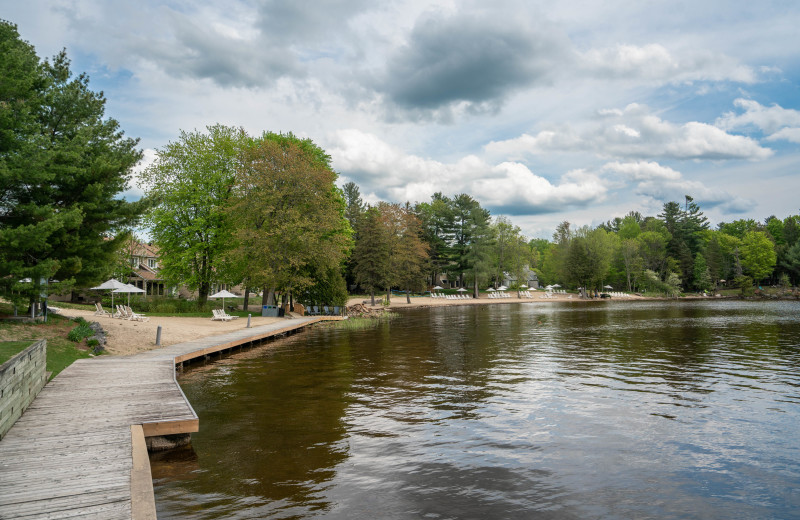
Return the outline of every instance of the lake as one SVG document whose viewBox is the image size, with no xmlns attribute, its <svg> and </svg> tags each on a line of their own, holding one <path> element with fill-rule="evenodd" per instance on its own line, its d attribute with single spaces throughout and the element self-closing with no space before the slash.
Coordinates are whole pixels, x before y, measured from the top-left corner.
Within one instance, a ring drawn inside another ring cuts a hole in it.
<svg viewBox="0 0 800 520">
<path fill-rule="evenodd" d="M 192 446 L 151 457 L 159 518 L 333 518 L 340 519 L 483 518 L 800 518 L 800 302 L 673 301 L 655 302 L 534 303 L 416 309 L 401 312 L 401 317 L 369 329 L 351 331 L 322 326 L 186 371 L 178 381 L 200 417 L 201 432 L 192 435 Z"/>
</svg>

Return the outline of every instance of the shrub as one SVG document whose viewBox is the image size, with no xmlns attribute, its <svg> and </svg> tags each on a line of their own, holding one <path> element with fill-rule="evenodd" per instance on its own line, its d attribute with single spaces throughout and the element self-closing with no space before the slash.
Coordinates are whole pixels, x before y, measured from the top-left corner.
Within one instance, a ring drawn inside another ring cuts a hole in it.
<svg viewBox="0 0 800 520">
<path fill-rule="evenodd" d="M 69 340 L 77 343 L 90 336 L 94 335 L 94 332 L 85 321 L 80 324 L 70 331 L 67 336 Z"/>
</svg>

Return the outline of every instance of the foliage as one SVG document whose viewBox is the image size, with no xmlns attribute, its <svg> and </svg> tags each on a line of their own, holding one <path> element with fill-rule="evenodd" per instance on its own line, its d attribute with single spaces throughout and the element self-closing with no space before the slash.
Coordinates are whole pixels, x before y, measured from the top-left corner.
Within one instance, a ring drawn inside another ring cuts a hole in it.
<svg viewBox="0 0 800 520">
<path fill-rule="evenodd" d="M 358 239 L 355 244 L 352 254 L 353 269 L 356 283 L 368 291 L 374 301 L 374 294 L 376 290 L 386 286 L 390 278 L 391 243 L 388 230 L 382 225 L 380 211 L 376 208 L 368 208 L 360 221 L 357 231 Z"/>
<path fill-rule="evenodd" d="M 251 285 L 299 293 L 316 283 L 315 273 L 329 273 L 331 269 L 339 269 L 351 246 L 352 229 L 344 217 L 345 203 L 340 190 L 335 185 L 337 175 L 323 158 L 328 156 L 312 142 L 281 134 L 266 134 L 263 138 L 253 146 L 243 151 L 235 181 L 236 191 L 229 214 L 235 228 L 236 246 L 231 253 L 232 262 L 242 267 Z"/>
<path fill-rule="evenodd" d="M 213 283 L 231 281 L 235 276 L 233 266 L 225 263 L 225 254 L 235 246 L 231 221 L 227 210 L 233 194 L 235 177 L 240 155 L 250 140 L 242 129 L 217 125 L 207 127 L 207 133 L 181 131 L 179 139 L 158 150 L 157 160 L 143 172 L 142 177 L 147 196 L 153 206 L 147 216 L 152 238 L 160 250 L 161 275 L 169 282 L 175 285 L 183 284 L 199 292 L 198 305 L 204 305 Z"/>
<path fill-rule="evenodd" d="M 91 92 L 86 74 L 73 77 L 66 53 L 62 51 L 50 61 L 40 62 L 32 46 L 21 40 L 14 25 L 0 20 L 0 284 L 17 305 L 38 300 L 43 290 L 42 283 L 49 281 L 47 292 L 65 292 L 75 285 L 86 286 L 99 282 L 106 274 L 123 237 L 109 238 L 118 232 L 135 224 L 144 207 L 143 202 L 129 203 L 119 197 L 127 189 L 132 169 L 141 157 L 137 140 L 126 138 L 113 118 L 104 119 L 106 101 L 102 93 Z M 21 278 L 31 282 L 20 283 Z"/>
<path fill-rule="evenodd" d="M 88 337 L 94 335 L 94 331 L 90 328 L 88 323 L 84 322 L 85 323 L 81 323 L 73 329 L 68 333 L 67 338 L 68 339 L 73 342 L 79 342 Z"/>
<path fill-rule="evenodd" d="M 768 276 L 773 270 L 776 264 L 776 255 L 773 244 L 766 233 L 758 231 L 751 231 L 746 234 L 741 243 L 741 264 L 744 269 L 754 280 L 759 281 Z"/>
</svg>

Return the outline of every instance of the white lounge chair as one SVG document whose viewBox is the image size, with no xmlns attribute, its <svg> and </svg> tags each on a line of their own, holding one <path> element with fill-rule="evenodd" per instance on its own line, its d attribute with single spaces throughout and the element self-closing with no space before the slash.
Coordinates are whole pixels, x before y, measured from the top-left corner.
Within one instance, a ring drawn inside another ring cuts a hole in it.
<svg viewBox="0 0 800 520">
<path fill-rule="evenodd" d="M 143 314 L 134 312 L 129 306 L 125 306 L 124 308 L 127 314 L 127 319 L 133 321 L 139 321 L 144 322 L 149 321 L 149 317 L 148 317 Z"/>
<path fill-rule="evenodd" d="M 111 316 L 111 313 L 103 309 L 102 304 L 98 302 L 96 304 L 95 302 L 96 310 L 94 314 L 94 315 L 101 316 Z"/>
</svg>

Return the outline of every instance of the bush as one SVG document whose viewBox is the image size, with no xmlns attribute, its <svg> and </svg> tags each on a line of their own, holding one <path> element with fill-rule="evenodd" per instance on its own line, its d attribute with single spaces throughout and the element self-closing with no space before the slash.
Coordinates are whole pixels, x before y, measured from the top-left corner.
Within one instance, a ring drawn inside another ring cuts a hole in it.
<svg viewBox="0 0 800 520">
<path fill-rule="evenodd" d="M 88 337 L 94 335 L 94 332 L 85 321 L 73 329 L 68 333 L 67 338 L 68 339 L 73 342 L 79 342 Z"/>
<path fill-rule="evenodd" d="M 210 313 L 213 308 L 218 308 L 221 302 L 209 300 L 201 308 L 196 301 L 191 301 L 183 299 L 171 298 L 159 298 L 151 300 L 145 300 L 138 302 L 136 306 L 139 311 L 145 313 L 181 314 L 190 313 L 206 312 Z"/>
</svg>

